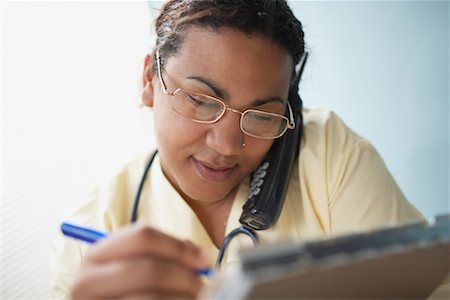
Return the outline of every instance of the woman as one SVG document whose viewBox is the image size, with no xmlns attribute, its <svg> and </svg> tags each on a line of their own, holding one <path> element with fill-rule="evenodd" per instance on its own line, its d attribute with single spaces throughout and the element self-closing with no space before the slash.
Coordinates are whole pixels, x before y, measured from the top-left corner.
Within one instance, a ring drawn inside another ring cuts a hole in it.
<svg viewBox="0 0 450 300">
<path fill-rule="evenodd" d="M 153 108 L 155 132 L 158 150 L 144 183 L 136 216 L 139 224 L 128 226 L 133 209 L 133 200 L 148 159 L 144 157 L 131 163 L 106 186 L 96 191 L 91 198 L 70 220 L 114 233 L 111 237 L 91 247 L 62 237 L 55 249 L 53 293 L 55 297 L 90 298 L 195 297 L 205 282 L 195 271 L 212 265 L 225 236 L 240 226 L 239 218 L 248 193 L 250 176 L 260 165 L 275 141 L 297 126 L 303 126 L 299 156 L 294 162 L 283 209 L 275 226 L 257 233 L 262 244 L 283 239 L 304 240 L 369 229 L 388 224 L 399 224 L 422 218 L 421 214 L 407 202 L 379 156 L 370 143 L 353 132 L 333 113 L 325 110 L 300 110 L 293 108 L 288 99 L 289 92 L 295 88 L 296 69 L 305 51 L 302 27 L 283 0 L 240 1 L 236 0 L 172 0 L 165 4 L 156 22 L 157 41 L 153 53 L 145 58 L 142 97 L 143 104 Z M 227 248 L 224 263 L 233 262 L 237 250 L 252 241 L 247 237 L 239 235 Z M 303 117 L 303 122 L 295 124 L 293 116 Z"/>
</svg>

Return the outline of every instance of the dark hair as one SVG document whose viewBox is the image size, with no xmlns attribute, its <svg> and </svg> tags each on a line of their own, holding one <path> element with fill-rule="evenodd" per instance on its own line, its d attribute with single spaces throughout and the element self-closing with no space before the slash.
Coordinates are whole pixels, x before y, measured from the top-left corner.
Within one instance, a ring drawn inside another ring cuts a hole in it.
<svg viewBox="0 0 450 300">
<path fill-rule="evenodd" d="M 159 50 L 162 62 L 178 52 L 183 43 L 184 31 L 188 26 L 193 25 L 210 28 L 216 30 L 223 28 L 233 28 L 248 34 L 257 34 L 268 38 L 282 46 L 292 57 L 295 68 L 304 52 L 304 35 L 301 22 L 295 17 L 285 0 L 170 0 L 163 6 L 155 24 L 157 36 L 156 47 Z"/>
</svg>

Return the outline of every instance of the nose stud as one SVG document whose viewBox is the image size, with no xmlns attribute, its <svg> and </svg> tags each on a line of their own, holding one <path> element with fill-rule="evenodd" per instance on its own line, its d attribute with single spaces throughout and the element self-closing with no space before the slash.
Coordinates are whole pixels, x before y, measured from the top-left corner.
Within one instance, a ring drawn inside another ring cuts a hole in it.
<svg viewBox="0 0 450 300">
<path fill-rule="evenodd" d="M 243 141 L 241 145 L 243 147 L 247 146 L 246 145 L 244 141 Z"/>
</svg>

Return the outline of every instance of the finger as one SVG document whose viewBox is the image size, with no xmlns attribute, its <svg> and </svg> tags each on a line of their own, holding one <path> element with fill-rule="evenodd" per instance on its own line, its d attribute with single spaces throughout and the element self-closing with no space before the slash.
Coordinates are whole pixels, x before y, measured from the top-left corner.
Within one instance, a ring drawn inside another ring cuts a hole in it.
<svg viewBox="0 0 450 300">
<path fill-rule="evenodd" d="M 193 273 L 191 269 L 187 268 L 172 261 L 157 260 L 150 257 L 136 257 L 132 259 L 113 261 L 107 263 L 91 265 L 84 268 L 75 282 L 72 291 L 74 298 L 121 298 L 122 296 L 144 291 L 154 294 L 156 293 L 160 295 L 182 297 L 195 297 L 201 289 L 202 283 L 200 277 Z"/>
<path fill-rule="evenodd" d="M 130 226 L 118 232 L 110 238 L 105 239 L 93 246 L 88 252 L 85 258 L 87 262 L 99 263 L 111 260 L 120 259 L 135 256 L 143 256 L 148 255 L 176 261 L 192 269 L 204 268 L 211 265 L 211 260 L 205 252 L 190 242 L 184 242 L 161 232 L 153 228 L 141 226 Z"/>
<path fill-rule="evenodd" d="M 138 294 L 131 295 L 120 299 L 121 300 L 168 300 L 172 298 L 165 297 L 160 295 L 156 295 L 144 294 L 140 293 Z"/>
<path fill-rule="evenodd" d="M 184 300 L 191 299 L 193 298 L 187 297 L 176 297 L 176 298 L 169 296 L 157 294 L 140 293 L 138 294 L 129 295 L 125 297 L 120 299 L 121 300 Z"/>
</svg>

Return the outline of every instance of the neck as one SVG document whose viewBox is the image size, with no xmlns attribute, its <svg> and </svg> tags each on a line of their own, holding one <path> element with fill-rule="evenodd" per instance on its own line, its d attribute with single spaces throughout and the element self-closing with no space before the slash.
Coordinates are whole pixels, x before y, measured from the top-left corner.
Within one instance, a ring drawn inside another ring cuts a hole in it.
<svg viewBox="0 0 450 300">
<path fill-rule="evenodd" d="M 172 183 L 174 187 L 194 212 L 202 224 L 210 238 L 218 249 L 223 241 L 230 211 L 239 188 L 239 185 L 232 189 L 224 198 L 213 201 L 201 201 L 190 198 Z M 162 168 L 165 176 L 171 183 L 170 177 L 168 177 Z"/>
<path fill-rule="evenodd" d="M 218 201 L 212 202 L 208 202 L 198 201 L 190 199 L 186 201 L 195 213 L 199 219 L 211 239 L 215 245 L 219 248 L 224 238 L 229 215 L 237 193 L 238 187 L 236 187 L 224 198 Z"/>
</svg>

